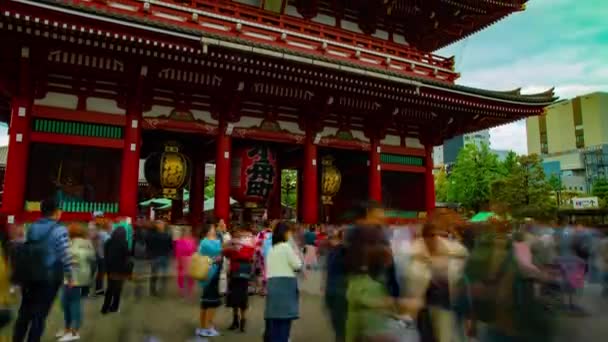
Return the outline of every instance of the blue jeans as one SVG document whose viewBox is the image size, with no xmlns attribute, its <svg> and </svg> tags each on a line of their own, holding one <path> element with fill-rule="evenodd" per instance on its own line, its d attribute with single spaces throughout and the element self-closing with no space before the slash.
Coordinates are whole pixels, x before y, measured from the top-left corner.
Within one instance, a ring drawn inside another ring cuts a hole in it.
<svg viewBox="0 0 608 342">
<path fill-rule="evenodd" d="M 267 319 L 266 322 L 264 337 L 264 342 L 288 342 L 290 337 L 292 321 L 291 319 Z"/>
<path fill-rule="evenodd" d="M 167 287 L 167 274 L 169 266 L 169 256 L 161 256 L 155 257 L 152 261 L 151 269 L 150 286 L 150 293 L 153 295 L 158 295 L 164 293 Z M 158 285 L 157 285 L 160 277 L 160 290 Z"/>
<path fill-rule="evenodd" d="M 79 330 L 82 325 L 82 287 L 65 287 L 64 285 L 61 301 L 62 307 L 64 314 L 65 328 L 70 329 Z"/>
<path fill-rule="evenodd" d="M 13 341 L 18 342 L 24 341 L 26 337 L 28 342 L 39 342 L 44 332 L 46 320 L 60 285 L 60 283 L 52 284 L 40 284 L 23 286 L 22 291 L 22 300 L 18 315 L 14 328 Z"/>
</svg>

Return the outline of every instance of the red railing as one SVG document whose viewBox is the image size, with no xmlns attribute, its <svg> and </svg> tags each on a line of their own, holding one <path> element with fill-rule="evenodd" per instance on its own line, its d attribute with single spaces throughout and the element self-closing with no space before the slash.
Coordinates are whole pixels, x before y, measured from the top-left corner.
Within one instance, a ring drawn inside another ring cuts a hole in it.
<svg viewBox="0 0 608 342">
<path fill-rule="evenodd" d="M 460 75 L 453 70 L 454 63 L 453 59 L 422 52 L 408 46 L 335 28 L 330 26 L 314 23 L 289 16 L 279 15 L 249 6 L 224 2 L 211 2 L 204 0 L 177 1 L 173 0 L 97 0 L 93 1 L 69 0 L 73 3 L 83 6 L 92 6 L 107 12 L 115 12 L 175 26 L 200 30 L 203 37 L 205 32 L 215 34 L 218 39 L 236 37 L 253 42 L 280 47 L 286 50 L 296 51 L 388 71 L 453 83 Z"/>
<path fill-rule="evenodd" d="M 423 52 L 409 46 L 349 31 L 318 23 L 284 15 L 276 15 L 264 10 L 230 1 L 188 0 L 160 0 L 159 3 L 174 3 L 233 17 L 241 19 L 274 26 L 280 28 L 311 35 L 341 43 L 371 50 L 435 66 L 452 70 L 454 66 L 454 59 Z"/>
</svg>

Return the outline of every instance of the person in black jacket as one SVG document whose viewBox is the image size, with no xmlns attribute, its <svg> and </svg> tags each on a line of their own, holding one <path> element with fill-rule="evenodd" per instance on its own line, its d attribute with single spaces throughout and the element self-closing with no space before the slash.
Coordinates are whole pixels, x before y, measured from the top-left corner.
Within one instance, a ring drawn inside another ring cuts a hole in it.
<svg viewBox="0 0 608 342">
<path fill-rule="evenodd" d="M 110 312 L 117 312 L 119 309 L 120 299 L 124 281 L 129 277 L 132 270 L 132 265 L 130 259 L 130 254 L 126 234 L 126 230 L 122 227 L 117 227 L 112 233 L 111 237 L 105 245 L 104 251 L 107 274 L 108 274 L 108 284 L 101 313 L 106 314 Z"/>
<path fill-rule="evenodd" d="M 173 245 L 173 240 L 166 228 L 166 224 L 161 221 L 156 221 L 148 237 L 147 249 L 151 264 L 150 292 L 154 297 L 164 293 L 167 287 L 167 273 L 168 273 L 170 257 L 172 253 Z M 159 289 L 158 282 L 160 278 L 160 287 Z"/>
</svg>

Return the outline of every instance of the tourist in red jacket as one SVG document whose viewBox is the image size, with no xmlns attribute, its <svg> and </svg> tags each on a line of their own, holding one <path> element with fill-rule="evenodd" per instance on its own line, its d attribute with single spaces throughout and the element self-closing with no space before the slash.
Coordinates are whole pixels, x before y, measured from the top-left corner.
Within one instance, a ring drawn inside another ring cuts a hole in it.
<svg viewBox="0 0 608 342">
<path fill-rule="evenodd" d="M 233 321 L 228 330 L 233 330 L 240 329 L 241 333 L 245 331 L 246 319 L 246 312 L 248 308 L 248 290 L 253 271 L 253 262 L 255 250 L 255 240 L 251 231 L 245 228 L 240 228 L 234 235 L 233 239 L 224 244 L 223 255 L 229 259 L 230 266 L 228 276 L 228 291 L 226 299 L 227 306 L 233 308 Z"/>
</svg>

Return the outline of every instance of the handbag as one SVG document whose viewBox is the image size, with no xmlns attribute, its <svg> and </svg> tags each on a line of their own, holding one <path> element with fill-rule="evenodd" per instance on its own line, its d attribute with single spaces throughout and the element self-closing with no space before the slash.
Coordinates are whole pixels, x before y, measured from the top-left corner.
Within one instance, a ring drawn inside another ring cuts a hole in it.
<svg viewBox="0 0 608 342">
<path fill-rule="evenodd" d="M 211 267 L 213 261 L 209 257 L 201 255 L 200 253 L 194 253 L 191 258 L 188 271 L 188 275 L 193 279 L 201 281 L 207 280 Z"/>
</svg>

